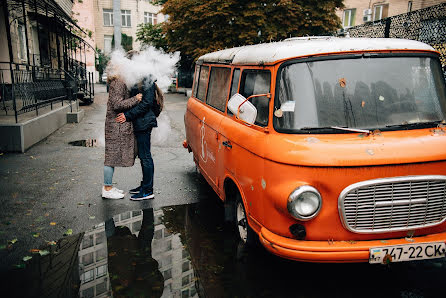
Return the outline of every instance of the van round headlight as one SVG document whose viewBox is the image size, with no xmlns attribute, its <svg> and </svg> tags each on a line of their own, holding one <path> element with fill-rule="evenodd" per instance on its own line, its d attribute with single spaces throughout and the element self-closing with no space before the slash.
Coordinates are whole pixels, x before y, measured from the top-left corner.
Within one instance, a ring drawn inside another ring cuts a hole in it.
<svg viewBox="0 0 446 298">
<path fill-rule="evenodd" d="M 288 199 L 287 208 L 290 214 L 296 219 L 305 221 L 314 218 L 319 212 L 321 208 L 322 202 L 321 195 L 314 187 L 307 185 L 296 188 L 289 196 Z"/>
</svg>

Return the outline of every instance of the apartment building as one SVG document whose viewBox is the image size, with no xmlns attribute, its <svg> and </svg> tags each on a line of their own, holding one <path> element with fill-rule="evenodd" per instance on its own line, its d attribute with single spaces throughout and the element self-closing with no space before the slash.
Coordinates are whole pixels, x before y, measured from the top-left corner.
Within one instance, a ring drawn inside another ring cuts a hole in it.
<svg viewBox="0 0 446 298">
<path fill-rule="evenodd" d="M 121 31 L 122 33 L 132 37 L 132 43 L 133 49 L 140 50 L 140 43 L 136 41 L 136 34 L 139 24 L 148 23 L 155 24 L 166 21 L 168 16 L 164 15 L 160 12 L 163 6 L 156 5 L 150 0 L 120 0 L 121 22 Z M 106 53 L 110 53 L 113 47 L 112 44 L 114 32 L 114 13 L 113 0 L 94 0 L 94 8 L 96 47 Z"/>
<path fill-rule="evenodd" d="M 410 1 L 406 0 L 386 0 L 382 1 L 366 0 L 344 0 L 345 9 L 336 11 L 341 20 L 343 29 L 363 24 L 369 22 L 377 21 L 381 19 L 417 10 L 439 4 L 445 2 L 444 0 L 414 0 Z"/>
</svg>

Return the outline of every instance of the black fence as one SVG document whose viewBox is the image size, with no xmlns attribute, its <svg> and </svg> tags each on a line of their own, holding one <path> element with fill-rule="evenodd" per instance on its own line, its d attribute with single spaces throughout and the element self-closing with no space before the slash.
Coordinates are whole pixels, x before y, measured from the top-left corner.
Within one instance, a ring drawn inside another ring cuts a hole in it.
<svg viewBox="0 0 446 298">
<path fill-rule="evenodd" d="M 440 59 L 443 66 L 443 70 L 446 78 L 446 2 L 441 4 L 403 14 L 398 15 L 373 22 L 369 22 L 364 24 L 346 29 L 350 37 L 391 38 L 398 38 L 415 40 L 427 43 L 441 53 Z"/>
</svg>

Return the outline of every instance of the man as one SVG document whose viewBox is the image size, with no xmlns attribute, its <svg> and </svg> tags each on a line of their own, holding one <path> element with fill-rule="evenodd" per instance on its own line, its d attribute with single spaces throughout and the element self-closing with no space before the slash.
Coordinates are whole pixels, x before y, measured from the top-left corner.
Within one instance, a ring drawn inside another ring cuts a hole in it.
<svg viewBox="0 0 446 298">
<path fill-rule="evenodd" d="M 141 102 L 131 109 L 123 113 L 118 114 L 116 121 L 120 123 L 128 122 L 132 121 L 137 143 L 138 154 L 141 164 L 143 176 L 143 180 L 140 186 L 129 191 L 132 195 L 130 199 L 136 201 L 150 199 L 154 199 L 153 186 L 154 166 L 151 154 L 151 132 L 153 127 L 157 127 L 156 117 L 153 111 L 155 104 L 155 87 L 154 80 L 150 77 L 143 80 L 141 88 L 132 88 L 132 93 L 136 92 L 135 94 L 142 91 L 143 96 Z"/>
</svg>

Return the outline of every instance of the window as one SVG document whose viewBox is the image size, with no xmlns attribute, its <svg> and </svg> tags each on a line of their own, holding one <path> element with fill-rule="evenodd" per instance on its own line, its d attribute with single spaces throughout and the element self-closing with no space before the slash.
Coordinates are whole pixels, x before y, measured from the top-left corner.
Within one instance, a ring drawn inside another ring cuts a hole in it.
<svg viewBox="0 0 446 298">
<path fill-rule="evenodd" d="M 94 245 L 93 236 L 94 235 L 87 235 L 89 236 L 84 236 L 82 243 L 82 249 L 84 249 L 90 247 Z"/>
<path fill-rule="evenodd" d="M 228 95 L 230 79 L 231 69 L 222 67 L 212 67 L 209 82 L 208 93 L 206 102 L 211 106 L 221 111 L 225 111 L 226 99 Z"/>
<path fill-rule="evenodd" d="M 140 220 L 137 221 L 132 223 L 132 233 L 135 233 L 140 231 L 142 226 L 142 221 Z"/>
<path fill-rule="evenodd" d="M 242 74 L 240 89 L 240 94 L 247 98 L 252 95 L 259 94 L 265 94 L 270 92 L 271 75 L 269 71 L 259 70 L 245 70 Z M 256 125 L 265 126 L 268 124 L 269 110 L 269 99 L 265 96 L 260 97 L 256 97 L 249 100 L 257 109 L 257 116 L 255 122 Z"/>
<path fill-rule="evenodd" d="M 388 5 L 376 5 L 375 7 L 374 5 L 373 20 L 373 21 L 377 21 L 387 17 L 388 11 Z"/>
<path fill-rule="evenodd" d="M 184 263 L 183 261 L 182 268 L 182 272 L 185 272 L 189 270 L 190 268 L 189 263 L 190 265 L 190 261 L 185 261 Z"/>
<path fill-rule="evenodd" d="M 94 260 L 93 257 L 93 252 L 87 254 L 82 256 L 82 264 L 85 266 L 92 264 Z"/>
<path fill-rule="evenodd" d="M 107 256 L 107 249 L 105 247 L 101 248 L 102 249 L 96 251 L 96 262 L 97 262 L 106 258 Z"/>
<path fill-rule="evenodd" d="M 96 233 L 96 245 L 100 244 L 105 242 L 105 232 L 104 231 Z"/>
<path fill-rule="evenodd" d="M 193 91 L 193 96 L 196 97 L 197 97 L 198 81 L 200 70 L 200 66 L 198 65 L 196 65 L 195 70 L 194 76 Z"/>
<path fill-rule="evenodd" d="M 104 26 L 113 26 L 113 9 L 103 9 L 103 14 Z"/>
<path fill-rule="evenodd" d="M 98 296 L 106 292 L 107 290 L 107 281 L 105 281 L 101 283 L 96 285 L 96 296 Z"/>
<path fill-rule="evenodd" d="M 94 278 L 94 269 L 91 269 L 91 270 L 84 272 L 81 277 L 83 283 L 86 283 L 93 280 Z"/>
<path fill-rule="evenodd" d="M 199 77 L 198 82 L 197 96 L 196 97 L 202 101 L 206 100 L 205 99 L 207 84 L 209 73 L 209 67 L 207 66 L 201 66 L 200 69 L 200 73 Z"/>
<path fill-rule="evenodd" d="M 107 265 L 103 265 L 96 268 L 96 278 L 102 277 L 103 276 L 107 274 Z"/>
<path fill-rule="evenodd" d="M 230 96 L 231 97 L 238 91 L 238 87 L 240 76 L 240 69 L 234 69 L 232 81 L 231 91 Z"/>
<path fill-rule="evenodd" d="M 131 27 L 131 11 L 129 10 L 121 10 L 122 23 L 122 27 Z"/>
<path fill-rule="evenodd" d="M 346 28 L 351 27 L 355 25 L 355 15 L 356 9 L 346 9 L 348 10 L 344 10 L 343 17 L 343 27 Z"/>
<path fill-rule="evenodd" d="M 131 217 L 131 213 L 130 211 L 128 212 L 122 213 L 121 216 L 121 220 L 126 220 L 130 218 Z"/>
<path fill-rule="evenodd" d="M 190 280 L 189 279 L 189 275 L 185 276 L 182 278 L 182 285 L 183 287 L 189 284 Z"/>
<path fill-rule="evenodd" d="M 26 53 L 26 39 L 25 28 L 23 24 L 19 24 L 18 26 L 18 30 L 19 48 L 19 58 L 22 60 L 27 60 Z"/>
<path fill-rule="evenodd" d="M 82 296 L 80 297 L 85 298 L 93 298 L 95 296 L 94 293 L 94 286 L 89 288 L 88 288 L 82 291 Z"/>
<path fill-rule="evenodd" d="M 109 35 L 104 35 L 104 53 L 107 54 L 111 53 L 112 49 L 112 42 L 113 36 Z"/>
<path fill-rule="evenodd" d="M 172 278 L 172 269 L 169 269 L 165 271 L 164 270 L 163 275 L 164 279 L 167 280 Z"/>
<path fill-rule="evenodd" d="M 148 12 L 144 12 L 144 23 L 146 24 L 148 23 L 153 25 L 156 24 L 156 15 L 152 13 Z"/>
</svg>

